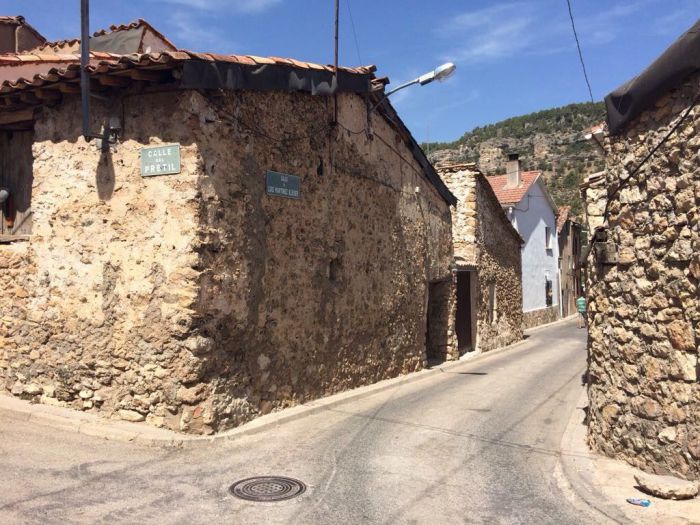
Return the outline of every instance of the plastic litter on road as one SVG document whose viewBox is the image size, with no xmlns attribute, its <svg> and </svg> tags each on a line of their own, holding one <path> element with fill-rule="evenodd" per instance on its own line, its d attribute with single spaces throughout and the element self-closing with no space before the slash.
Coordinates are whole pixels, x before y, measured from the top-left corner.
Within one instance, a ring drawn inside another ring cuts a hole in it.
<svg viewBox="0 0 700 525">
<path fill-rule="evenodd" d="M 651 505 L 651 501 L 647 499 L 631 498 L 627 498 L 627 502 L 631 504 L 644 507 L 648 507 Z"/>
</svg>

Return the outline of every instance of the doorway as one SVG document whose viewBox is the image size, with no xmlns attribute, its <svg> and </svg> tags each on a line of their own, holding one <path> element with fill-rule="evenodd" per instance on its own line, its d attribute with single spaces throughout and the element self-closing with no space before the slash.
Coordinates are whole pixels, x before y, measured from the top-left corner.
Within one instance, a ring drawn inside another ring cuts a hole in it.
<svg viewBox="0 0 700 525">
<path fill-rule="evenodd" d="M 33 131 L 19 130 L 21 131 L 0 131 L 0 186 L 5 192 L 5 197 L 0 205 L 0 236 L 4 239 L 10 239 L 16 236 L 27 235 L 31 233 L 32 223 L 31 197 L 33 174 L 33 157 L 32 153 Z"/>
<path fill-rule="evenodd" d="M 430 367 L 435 364 L 444 362 L 448 356 L 448 350 L 449 340 L 448 336 L 450 312 L 449 305 L 452 292 L 452 283 L 450 278 L 445 280 L 430 282 L 428 287 L 427 310 L 427 318 L 426 343 L 427 357 Z"/>
<path fill-rule="evenodd" d="M 476 273 L 471 271 L 458 271 L 456 274 L 456 302 L 457 300 L 455 323 L 455 330 L 457 337 L 457 341 L 460 354 L 475 350 L 476 346 Z"/>
</svg>

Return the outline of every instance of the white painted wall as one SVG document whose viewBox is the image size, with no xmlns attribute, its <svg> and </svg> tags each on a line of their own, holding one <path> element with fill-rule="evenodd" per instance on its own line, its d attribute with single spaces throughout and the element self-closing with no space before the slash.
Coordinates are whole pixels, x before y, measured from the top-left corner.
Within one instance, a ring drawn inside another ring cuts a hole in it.
<svg viewBox="0 0 700 525">
<path fill-rule="evenodd" d="M 527 194 L 513 209 L 509 215 L 516 228 L 525 241 L 522 251 L 523 312 L 546 308 L 545 281 L 546 277 L 552 281 L 552 306 L 559 304 L 559 291 L 558 258 L 559 250 L 556 232 L 556 220 L 555 213 L 539 183 L 535 183 L 530 188 Z M 546 227 L 549 227 L 552 237 L 550 242 L 551 250 L 546 250 Z"/>
</svg>

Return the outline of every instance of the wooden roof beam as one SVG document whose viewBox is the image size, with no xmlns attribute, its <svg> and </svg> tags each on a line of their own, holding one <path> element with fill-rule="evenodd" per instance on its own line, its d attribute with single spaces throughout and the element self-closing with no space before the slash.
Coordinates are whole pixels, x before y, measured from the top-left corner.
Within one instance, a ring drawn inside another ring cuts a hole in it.
<svg viewBox="0 0 700 525">
<path fill-rule="evenodd" d="M 14 124 L 22 122 L 30 121 L 34 120 L 34 108 L 26 108 L 18 111 L 0 112 L 0 125 Z"/>
<path fill-rule="evenodd" d="M 97 80 L 101 85 L 111 87 L 126 87 L 132 83 L 131 79 L 121 76 L 102 76 L 97 78 Z"/>
</svg>

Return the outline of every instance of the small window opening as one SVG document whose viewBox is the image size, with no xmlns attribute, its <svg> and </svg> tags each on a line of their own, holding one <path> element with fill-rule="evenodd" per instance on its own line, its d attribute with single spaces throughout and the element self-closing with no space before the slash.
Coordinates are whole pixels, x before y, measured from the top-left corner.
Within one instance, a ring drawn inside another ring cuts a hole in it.
<svg viewBox="0 0 700 525">
<path fill-rule="evenodd" d="M 341 263 L 340 259 L 336 258 L 330 261 L 329 266 L 328 274 L 330 282 L 336 282 L 340 280 L 341 267 Z"/>
</svg>

